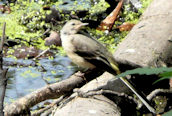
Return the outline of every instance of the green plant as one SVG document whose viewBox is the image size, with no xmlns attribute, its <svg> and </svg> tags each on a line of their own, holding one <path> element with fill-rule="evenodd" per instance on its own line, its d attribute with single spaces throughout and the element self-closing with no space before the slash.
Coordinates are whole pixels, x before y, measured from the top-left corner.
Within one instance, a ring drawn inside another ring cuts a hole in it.
<svg viewBox="0 0 172 116">
<path fill-rule="evenodd" d="M 26 14 L 31 12 L 31 14 L 34 10 L 34 12 L 40 8 L 40 7 L 33 2 L 21 1 L 20 0 L 15 4 L 11 4 L 10 3 L 11 7 L 12 12 L 11 13 L 7 15 L 4 15 L 0 18 L 0 22 L 5 22 L 7 23 L 6 30 L 6 34 L 9 38 L 10 39 L 16 40 L 14 39 L 19 38 L 24 40 L 23 43 L 27 43 L 27 42 L 31 41 L 31 39 L 35 38 L 41 35 L 42 31 L 40 30 L 32 32 L 30 31 L 31 32 L 26 31 L 28 30 L 28 27 L 22 24 L 25 22 L 22 22 L 24 18 L 24 17 Z M 35 19 L 36 18 L 32 18 L 32 24 L 31 24 L 28 26 L 34 25 L 33 22 Z M 2 27 L 2 23 L 0 23 L 1 28 Z M 0 34 L 2 34 L 2 31 L 0 31 Z M 35 21 L 35 23 L 39 23 L 37 22 Z"/>
<path fill-rule="evenodd" d="M 139 68 L 131 70 L 129 70 L 116 76 L 117 78 L 121 77 L 125 77 L 127 75 L 139 74 L 140 75 L 159 75 L 161 78 L 156 81 L 155 83 L 159 81 L 164 79 L 168 79 L 172 77 L 172 67 L 166 67 L 154 68 L 150 68 L 146 67 L 144 68 Z"/>
</svg>

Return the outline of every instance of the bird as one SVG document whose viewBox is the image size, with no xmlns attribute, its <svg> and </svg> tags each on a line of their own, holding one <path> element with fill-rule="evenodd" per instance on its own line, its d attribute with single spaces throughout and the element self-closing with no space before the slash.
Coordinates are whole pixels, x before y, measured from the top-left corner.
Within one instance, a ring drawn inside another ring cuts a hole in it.
<svg viewBox="0 0 172 116">
<path fill-rule="evenodd" d="M 67 55 L 72 61 L 74 63 L 79 66 L 83 68 L 90 69 L 98 68 L 104 71 L 106 71 L 114 75 L 120 74 L 121 73 L 117 63 L 116 62 L 112 54 L 112 53 L 109 52 L 106 47 L 97 40 L 89 36 L 89 37 L 85 35 L 81 34 L 78 33 L 81 28 L 87 25 L 88 25 L 88 23 L 84 23 L 79 20 L 73 19 L 71 19 L 64 25 L 60 32 L 61 42 L 62 40 L 62 46 Z M 150 111 L 154 113 L 155 113 L 155 111 L 153 107 L 148 103 L 147 99 L 144 99 L 143 96 L 141 96 L 133 86 L 133 85 L 129 83 L 127 79 L 123 77 L 120 77 L 121 81 L 129 88 L 130 88 L 135 95 L 139 98 L 148 109 Z"/>
</svg>

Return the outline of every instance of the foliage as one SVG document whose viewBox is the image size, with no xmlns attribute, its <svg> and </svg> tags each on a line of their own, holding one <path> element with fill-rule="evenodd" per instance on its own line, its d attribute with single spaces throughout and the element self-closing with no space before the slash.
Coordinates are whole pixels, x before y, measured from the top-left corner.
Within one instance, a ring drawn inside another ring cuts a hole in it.
<svg viewBox="0 0 172 116">
<path fill-rule="evenodd" d="M 172 69 L 171 71 L 167 71 L 159 75 L 161 76 L 159 77 L 163 77 L 158 80 L 159 81 L 165 79 L 167 79 L 172 78 Z"/>
<path fill-rule="evenodd" d="M 89 35 L 96 39 L 98 39 L 98 41 L 99 41 L 103 44 L 112 52 L 113 52 L 113 51 L 116 47 L 118 43 L 122 40 L 123 36 L 126 36 L 124 35 L 128 32 L 120 33 L 119 32 L 114 30 L 115 31 L 110 32 L 107 34 L 102 31 L 97 30 L 89 28 L 87 28 L 87 31 L 91 34 Z"/>
<path fill-rule="evenodd" d="M 137 74 L 142 75 L 160 75 L 161 78 L 155 82 L 155 83 L 159 81 L 164 79 L 168 79 L 172 77 L 172 67 L 167 68 L 169 67 L 152 68 L 144 67 L 146 68 L 139 68 L 131 70 L 129 70 L 125 72 L 118 75 L 117 74 L 117 78 L 126 76 L 127 75 Z"/>
<path fill-rule="evenodd" d="M 90 6 L 89 7 L 89 2 L 91 1 L 87 0 L 73 0 L 69 1 L 71 0 L 66 1 L 62 0 L 58 0 L 58 1 L 54 3 L 57 7 L 59 9 L 63 10 L 67 10 L 71 11 L 71 10 L 75 11 L 79 10 L 83 11 L 81 10 L 88 10 Z M 68 4 L 63 4 L 66 3 Z"/>
<path fill-rule="evenodd" d="M 109 7 L 111 6 L 106 2 L 104 1 L 106 0 L 100 0 L 100 1 L 89 9 L 89 13 L 92 15 L 96 13 L 100 13 L 104 11 Z"/>
<path fill-rule="evenodd" d="M 139 9 L 138 10 L 137 12 L 136 12 L 132 10 L 131 11 L 132 7 L 131 5 L 125 5 L 124 7 L 124 11 L 122 15 L 122 17 L 126 17 L 124 18 L 125 20 L 125 22 L 130 22 L 136 24 L 138 21 L 141 14 L 143 14 L 144 11 L 152 1 L 153 0 L 141 0 L 142 7 Z"/>
<path fill-rule="evenodd" d="M 41 37 L 43 32 L 45 31 L 43 27 L 43 26 L 48 27 L 42 19 L 45 15 L 45 12 L 42 10 L 40 10 L 42 5 L 42 1 L 39 1 L 39 4 L 35 2 L 31 2 L 27 1 L 18 0 L 16 4 L 12 3 L 10 5 L 12 11 L 11 13 L 7 15 L 7 14 L 2 15 L 0 19 L 0 22 L 6 22 L 7 24 L 6 30 L 6 34 L 9 38 L 10 39 L 14 40 L 18 39 L 21 40 L 20 43 L 24 43 L 25 45 L 34 44 L 41 48 L 41 49 L 45 49 L 45 47 L 43 47 L 44 43 L 44 42 Z M 2 23 L 0 23 L 1 28 L 2 27 Z M 0 33 L 1 34 L 2 34 L 1 30 Z"/>
<path fill-rule="evenodd" d="M 150 3 L 154 0 L 140 0 L 142 3 L 142 8 L 140 9 L 139 10 L 140 13 L 143 13 L 145 9 L 146 9 L 149 4 L 150 6 Z"/>
<path fill-rule="evenodd" d="M 123 17 L 124 17 L 125 22 L 128 22 L 136 24 L 138 22 L 139 18 L 142 13 L 138 12 L 135 12 L 131 10 L 131 5 L 126 5 L 124 6 L 124 10 L 123 14 L 120 15 Z"/>
</svg>

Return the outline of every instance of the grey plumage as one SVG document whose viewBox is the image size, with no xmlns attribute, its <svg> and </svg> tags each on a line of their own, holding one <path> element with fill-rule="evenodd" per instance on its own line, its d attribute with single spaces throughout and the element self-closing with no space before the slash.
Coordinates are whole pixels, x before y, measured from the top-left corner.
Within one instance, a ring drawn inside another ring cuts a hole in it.
<svg viewBox="0 0 172 116">
<path fill-rule="evenodd" d="M 114 59 L 112 55 L 101 43 L 94 39 L 83 35 L 81 34 L 77 34 L 80 28 L 79 25 L 84 23 L 77 20 L 71 20 L 65 25 L 61 31 L 61 33 L 62 45 L 67 54 L 72 60 L 74 63 L 82 67 L 91 69 L 97 67 L 101 68 L 101 69 L 109 72 L 114 74 L 119 73 L 119 69 L 116 70 L 116 73 L 114 70 L 112 66 L 111 67 L 111 63 L 115 64 L 117 67 L 117 64 Z M 79 28 L 74 28 L 74 26 L 76 26 Z M 72 24 L 75 22 L 75 25 Z M 72 33 L 71 31 L 72 29 Z"/>
<path fill-rule="evenodd" d="M 88 69 L 99 68 L 105 71 L 107 71 L 113 74 L 119 74 L 120 72 L 120 71 L 116 62 L 112 55 L 101 43 L 94 39 L 77 33 L 80 29 L 83 26 L 87 25 L 87 24 L 77 20 L 71 20 L 65 24 L 61 31 L 61 35 L 62 45 L 68 56 L 74 63 L 81 67 L 88 68 Z M 150 111 L 154 113 L 155 111 L 148 103 L 146 99 L 142 99 L 144 98 L 136 92 L 138 91 L 123 77 L 120 77 L 121 80 L 136 94 L 143 103 Z"/>
</svg>

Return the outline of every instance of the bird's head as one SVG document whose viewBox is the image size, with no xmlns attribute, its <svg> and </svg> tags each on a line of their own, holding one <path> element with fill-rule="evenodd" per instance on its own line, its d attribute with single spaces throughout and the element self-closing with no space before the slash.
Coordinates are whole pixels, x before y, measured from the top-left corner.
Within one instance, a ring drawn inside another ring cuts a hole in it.
<svg viewBox="0 0 172 116">
<path fill-rule="evenodd" d="M 76 34 L 80 29 L 82 27 L 86 25 L 88 25 L 88 23 L 82 23 L 81 21 L 72 19 L 73 20 L 68 21 L 63 27 L 61 31 L 61 33 L 70 35 L 71 34 Z"/>
</svg>

